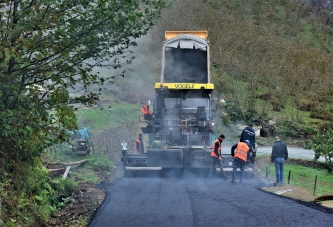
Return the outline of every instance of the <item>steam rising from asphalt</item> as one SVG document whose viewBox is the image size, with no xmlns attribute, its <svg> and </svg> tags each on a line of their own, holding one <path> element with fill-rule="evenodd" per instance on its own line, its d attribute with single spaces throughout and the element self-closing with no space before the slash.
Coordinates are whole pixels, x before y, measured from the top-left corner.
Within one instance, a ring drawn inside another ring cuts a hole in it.
<svg viewBox="0 0 333 227">
<path fill-rule="evenodd" d="M 198 83 L 208 83 L 207 70 L 207 51 L 188 49 L 190 50 L 181 49 L 183 50 L 173 48 L 166 51 L 165 56 L 166 61 L 165 62 L 165 67 L 164 82 L 189 83 L 195 81 Z"/>
</svg>

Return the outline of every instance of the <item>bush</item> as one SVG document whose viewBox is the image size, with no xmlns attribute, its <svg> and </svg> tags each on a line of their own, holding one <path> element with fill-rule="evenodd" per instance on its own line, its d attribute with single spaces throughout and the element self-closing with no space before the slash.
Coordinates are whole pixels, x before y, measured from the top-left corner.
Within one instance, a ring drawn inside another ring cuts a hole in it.
<svg viewBox="0 0 333 227">
<path fill-rule="evenodd" d="M 226 121 L 224 118 L 224 122 L 226 123 L 231 121 L 235 121 L 242 120 L 243 112 L 242 114 L 242 109 L 240 108 L 240 104 L 238 102 L 228 101 L 224 104 L 224 109 L 226 113 L 225 118 L 229 119 Z"/>
<path fill-rule="evenodd" d="M 113 162 L 107 156 L 103 155 L 94 154 L 88 157 L 88 164 L 93 170 L 97 171 L 101 170 L 102 171 L 107 171 L 109 172 L 115 169 L 116 168 Z"/>
<path fill-rule="evenodd" d="M 273 107 L 273 111 L 280 112 L 282 108 L 283 110 L 284 106 L 279 100 L 275 99 L 271 100 L 270 103 L 271 103 Z"/>
<path fill-rule="evenodd" d="M 78 186 L 77 182 L 70 178 L 62 179 L 61 177 L 57 177 L 57 178 L 51 180 L 50 183 L 54 191 L 56 192 L 53 197 L 50 198 L 52 205 L 53 205 L 58 208 L 63 206 L 65 203 L 66 198 L 67 198 L 73 193 L 77 190 Z"/>
<path fill-rule="evenodd" d="M 279 121 L 278 120 L 276 133 L 285 137 L 288 137 L 296 139 L 304 139 L 308 138 L 315 133 L 315 129 L 312 127 L 308 125 L 300 123 L 296 121 L 293 121 L 285 120 L 283 121 Z"/>
<path fill-rule="evenodd" d="M 304 111 L 308 111 L 315 110 L 317 108 L 318 104 L 314 102 L 307 102 L 309 103 L 304 103 L 300 105 L 299 109 Z"/>
<path fill-rule="evenodd" d="M 15 226 L 31 226 L 35 223 L 44 222 L 48 219 L 52 211 L 58 209 L 62 204 L 62 198 L 63 198 L 69 195 L 75 190 L 76 186 L 75 182 L 72 180 L 51 179 L 47 170 L 41 163 L 39 159 L 35 159 L 35 165 L 31 166 L 22 164 L 17 166 L 13 165 L 13 172 L 6 174 L 0 178 L 0 197 L 4 198 L 2 208 L 4 221 L 8 227 Z"/>
<path fill-rule="evenodd" d="M 312 111 L 310 117 L 323 120 L 333 121 L 333 117 L 332 110 L 330 110 L 325 108 L 319 107 L 321 108 L 317 108 Z"/>
<path fill-rule="evenodd" d="M 329 172 L 332 172 L 333 168 L 333 162 L 332 164 L 333 154 L 333 129 L 330 129 L 322 131 L 317 131 L 316 135 L 315 135 L 310 139 L 308 144 L 306 146 L 307 149 L 313 149 L 315 153 L 315 157 L 316 161 L 320 157 L 324 157 L 326 162 L 327 167 Z"/>
</svg>

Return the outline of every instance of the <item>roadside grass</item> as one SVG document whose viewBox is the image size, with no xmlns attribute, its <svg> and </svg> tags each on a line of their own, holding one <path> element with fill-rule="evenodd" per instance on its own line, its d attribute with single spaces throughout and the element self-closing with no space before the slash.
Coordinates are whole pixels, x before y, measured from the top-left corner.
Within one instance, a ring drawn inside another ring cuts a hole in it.
<svg viewBox="0 0 333 227">
<path fill-rule="evenodd" d="M 45 154 L 44 158 L 49 162 L 62 162 L 66 163 L 71 162 L 76 162 L 85 159 L 89 160 L 79 167 L 70 169 L 70 175 L 74 176 L 78 178 L 83 182 L 87 182 L 98 183 L 101 179 L 109 174 L 115 169 L 115 165 L 107 155 L 103 152 L 95 151 L 92 155 L 86 156 L 88 155 L 78 155 L 72 152 L 68 144 L 64 143 L 53 147 L 50 151 Z"/>
<path fill-rule="evenodd" d="M 290 184 L 296 186 L 304 188 L 312 194 L 314 190 L 315 179 L 317 175 L 317 180 L 315 194 L 317 196 L 329 195 L 333 195 L 333 174 L 329 173 L 324 169 L 318 169 L 291 164 L 285 164 L 284 177 L 284 181 L 287 185 L 288 181 L 288 175 L 290 170 Z M 275 169 L 274 164 L 268 164 L 268 176 L 273 179 L 276 179 L 275 173 Z M 265 175 L 265 170 L 261 170 L 262 175 Z"/>
<path fill-rule="evenodd" d="M 99 130 L 105 130 L 109 128 L 121 125 L 127 123 L 136 121 L 138 117 L 138 113 L 140 113 L 140 108 L 137 104 L 133 104 L 121 102 L 117 102 L 119 103 L 112 104 L 111 108 L 97 109 L 88 109 L 77 111 L 76 115 L 78 119 L 79 127 L 85 127 L 89 129 L 89 131 L 93 132 Z"/>
</svg>

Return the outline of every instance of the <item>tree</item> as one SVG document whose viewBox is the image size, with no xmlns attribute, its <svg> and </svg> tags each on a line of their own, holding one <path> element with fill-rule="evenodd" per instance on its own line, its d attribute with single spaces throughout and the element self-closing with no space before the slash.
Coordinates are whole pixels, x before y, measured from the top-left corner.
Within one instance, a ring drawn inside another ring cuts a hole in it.
<svg viewBox="0 0 333 227">
<path fill-rule="evenodd" d="M 128 48 L 136 45 L 135 39 L 146 34 L 160 16 L 161 9 L 167 6 L 172 1 L 166 0 L 97 0 L 93 1 L 81 0 L 62 1 L 52 0 L 1 0 L 0 5 L 0 94 L 0 154 L 2 162 L 0 166 L 11 163 L 12 169 L 20 161 L 32 161 L 39 156 L 45 147 L 67 139 L 66 131 L 77 129 L 77 124 L 74 109 L 74 103 L 80 103 L 90 106 L 96 104 L 102 94 L 88 90 L 92 86 L 103 86 L 105 82 L 125 74 L 104 76 L 92 70 L 96 67 L 117 68 L 134 60 Z M 69 94 L 69 88 L 76 92 L 74 96 Z"/>
<path fill-rule="evenodd" d="M 311 138 L 311 139 L 305 148 L 308 149 L 313 149 L 315 153 L 315 158 L 317 161 L 320 157 L 324 157 L 328 168 L 329 172 L 331 172 L 333 168 L 332 157 L 333 159 L 333 129 L 330 128 L 326 130 L 326 129 L 321 132 L 317 132 L 317 134 Z"/>
</svg>

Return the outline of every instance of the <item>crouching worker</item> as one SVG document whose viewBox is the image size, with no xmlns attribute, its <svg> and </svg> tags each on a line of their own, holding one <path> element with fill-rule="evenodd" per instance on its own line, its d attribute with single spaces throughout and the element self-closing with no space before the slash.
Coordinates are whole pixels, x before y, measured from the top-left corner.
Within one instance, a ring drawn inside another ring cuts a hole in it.
<svg viewBox="0 0 333 227">
<path fill-rule="evenodd" d="M 226 137 L 222 134 L 221 134 L 218 139 L 215 140 L 213 144 L 211 153 L 212 159 L 212 164 L 210 168 L 208 178 L 212 178 L 212 175 L 213 167 L 214 169 L 217 163 L 220 168 L 222 177 L 225 179 L 227 179 L 227 177 L 224 171 L 222 161 L 222 156 L 223 158 L 221 151 L 221 144 L 225 138 Z"/>
<path fill-rule="evenodd" d="M 234 158 L 233 166 L 232 177 L 231 183 L 236 183 L 236 172 L 237 168 L 240 168 L 241 171 L 240 178 L 239 182 L 242 183 L 243 181 L 244 176 L 245 172 L 245 165 L 246 163 L 249 150 L 250 142 L 249 140 L 245 140 L 245 142 L 239 142 L 231 147 L 231 154 Z"/>
</svg>

